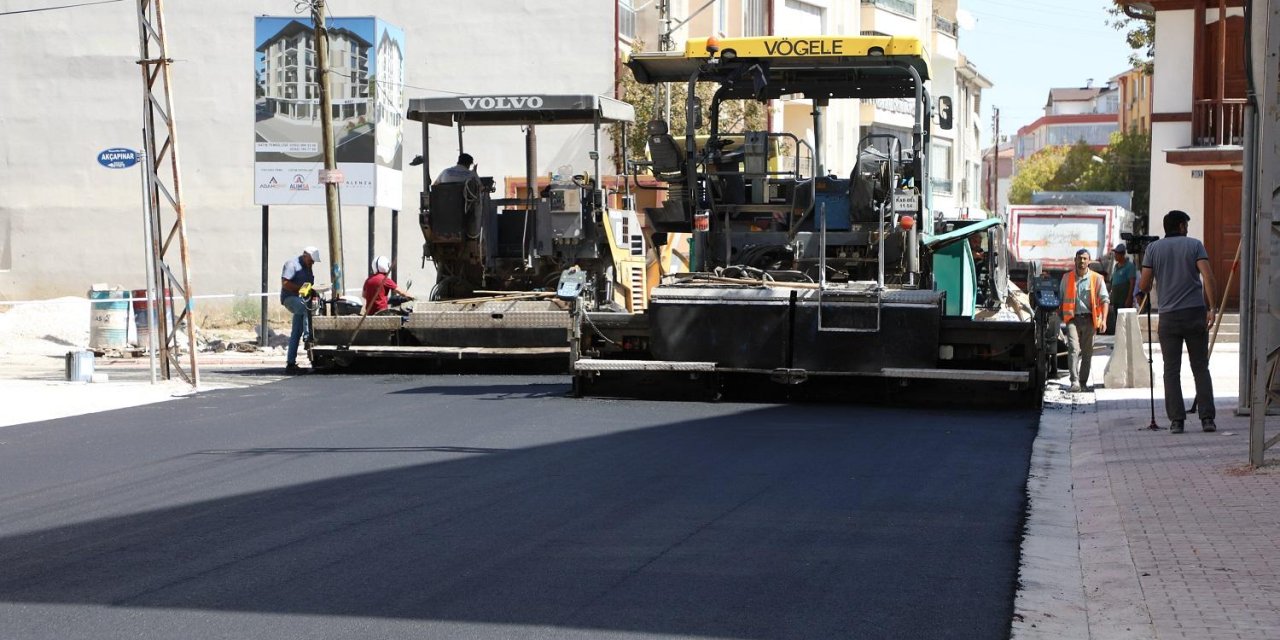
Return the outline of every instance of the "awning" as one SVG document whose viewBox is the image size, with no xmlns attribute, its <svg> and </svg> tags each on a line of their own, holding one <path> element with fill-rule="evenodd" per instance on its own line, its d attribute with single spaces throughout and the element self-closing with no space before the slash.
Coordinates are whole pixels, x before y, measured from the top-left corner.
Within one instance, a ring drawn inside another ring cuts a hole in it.
<svg viewBox="0 0 1280 640">
<path fill-rule="evenodd" d="M 635 121 L 634 108 L 629 104 L 605 96 L 583 95 L 508 94 L 435 97 L 411 99 L 407 115 L 409 119 L 450 127 L 455 123 L 471 126 L 500 125 L 577 124 L 607 123 Z"/>
</svg>

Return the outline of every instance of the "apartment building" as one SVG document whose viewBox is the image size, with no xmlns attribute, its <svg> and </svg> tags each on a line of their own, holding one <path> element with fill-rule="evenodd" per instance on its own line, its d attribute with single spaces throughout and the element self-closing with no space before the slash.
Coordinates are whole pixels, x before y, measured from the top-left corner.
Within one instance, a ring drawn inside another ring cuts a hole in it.
<svg viewBox="0 0 1280 640">
<path fill-rule="evenodd" d="M 1151 133 L 1151 121 L 1152 75 L 1139 67 L 1114 76 L 1111 80 L 1119 89 L 1119 128 L 1123 132 Z"/>
<path fill-rule="evenodd" d="M 291 21 L 272 37 L 263 42 L 256 51 L 264 55 L 264 68 L 260 81 L 267 110 L 272 116 L 297 121 L 319 119 L 319 98 L 315 77 L 317 65 L 313 31 L 310 25 L 297 21 Z M 329 30 L 330 95 L 334 120 L 343 121 L 368 115 L 368 52 L 372 44 L 349 29 L 336 28 Z"/>
<path fill-rule="evenodd" d="M 1017 133 L 1015 156 L 1017 160 L 1024 160 L 1043 148 L 1052 146 L 1073 145 L 1081 141 L 1100 149 L 1109 144 L 1111 135 L 1119 130 L 1120 91 L 1116 84 L 1094 87 L 1091 80 L 1083 87 L 1051 88 L 1044 108 L 1044 115 L 1033 122 L 1020 128 Z"/>
</svg>

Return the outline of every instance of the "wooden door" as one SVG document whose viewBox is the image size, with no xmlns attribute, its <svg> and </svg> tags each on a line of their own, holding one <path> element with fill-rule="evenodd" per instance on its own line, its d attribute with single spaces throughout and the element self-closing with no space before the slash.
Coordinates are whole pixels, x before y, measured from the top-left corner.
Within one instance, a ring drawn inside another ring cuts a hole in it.
<svg viewBox="0 0 1280 640">
<path fill-rule="evenodd" d="M 1219 76 L 1224 76 L 1224 94 L 1220 97 L 1229 99 L 1246 97 L 1247 81 L 1245 66 L 1244 33 L 1244 19 L 1240 16 L 1231 16 L 1225 20 L 1226 34 L 1226 55 L 1224 59 L 1221 54 L 1221 32 L 1222 26 L 1217 20 L 1203 26 L 1204 57 L 1198 63 L 1202 80 L 1202 94 L 1195 97 L 1199 99 L 1217 99 Z"/>
<path fill-rule="evenodd" d="M 1241 236 L 1242 174 L 1234 171 L 1206 171 L 1205 176 L 1205 225 L 1203 238 L 1218 287 L 1216 305 L 1221 302 L 1224 289 L 1231 279 L 1226 305 L 1229 310 L 1239 310 L 1240 273 L 1231 276 L 1232 265 L 1236 258 Z"/>
</svg>

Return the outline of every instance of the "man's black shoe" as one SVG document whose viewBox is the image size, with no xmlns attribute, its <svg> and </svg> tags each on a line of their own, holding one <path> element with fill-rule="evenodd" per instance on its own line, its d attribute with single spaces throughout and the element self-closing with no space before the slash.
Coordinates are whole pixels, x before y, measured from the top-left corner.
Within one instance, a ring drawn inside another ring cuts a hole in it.
<svg viewBox="0 0 1280 640">
<path fill-rule="evenodd" d="M 1171 422 L 1169 430 L 1171 434 L 1182 434 L 1184 431 L 1184 420 L 1173 420 Z"/>
<path fill-rule="evenodd" d="M 1202 428 L 1204 432 L 1212 432 L 1216 431 L 1216 424 L 1214 419 L 1207 419 L 1202 421 Z"/>
<path fill-rule="evenodd" d="M 285 368 L 285 375 L 303 375 L 307 371 L 295 364 L 287 364 Z"/>
</svg>

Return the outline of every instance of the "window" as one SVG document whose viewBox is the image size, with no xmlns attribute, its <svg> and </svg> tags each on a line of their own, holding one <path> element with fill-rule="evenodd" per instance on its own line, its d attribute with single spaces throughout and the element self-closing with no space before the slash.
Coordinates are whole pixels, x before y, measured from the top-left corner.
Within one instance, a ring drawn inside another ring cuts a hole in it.
<svg viewBox="0 0 1280 640">
<path fill-rule="evenodd" d="M 728 16 L 729 12 L 728 7 L 728 0 L 719 0 L 717 4 L 717 12 L 718 16 L 717 29 L 717 33 L 728 35 Z"/>
<path fill-rule="evenodd" d="M 952 162 L 952 147 L 949 143 L 934 143 L 930 145 L 930 182 L 935 192 L 946 193 L 953 193 Z"/>
<path fill-rule="evenodd" d="M 825 8 L 800 0 L 786 0 L 783 9 L 779 14 L 775 28 L 775 35 L 809 35 L 825 33 Z"/>
<path fill-rule="evenodd" d="M 618 30 L 620 35 L 627 39 L 635 40 L 636 30 L 636 16 L 632 0 L 618 0 L 619 20 Z"/>
<path fill-rule="evenodd" d="M 767 9 L 765 0 L 743 0 L 743 36 L 762 36 L 767 35 Z"/>
<path fill-rule="evenodd" d="M 7 210 L 0 210 L 0 271 L 8 271 L 12 269 L 12 246 L 11 213 Z"/>
<path fill-rule="evenodd" d="M 915 0 L 861 0 L 861 4 L 872 5 L 907 16 L 912 17 L 916 16 L 916 4 Z"/>
</svg>

